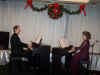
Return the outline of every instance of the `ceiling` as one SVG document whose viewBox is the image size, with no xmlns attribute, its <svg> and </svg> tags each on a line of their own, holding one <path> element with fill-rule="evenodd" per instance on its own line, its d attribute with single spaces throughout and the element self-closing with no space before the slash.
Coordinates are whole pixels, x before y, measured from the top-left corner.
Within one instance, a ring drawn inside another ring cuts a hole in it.
<svg viewBox="0 0 100 75">
<path fill-rule="evenodd" d="M 57 0 L 33 0 L 33 1 L 39 1 L 39 2 L 47 2 L 47 3 L 50 3 L 51 1 L 57 1 Z M 100 3 L 100 0 L 90 0 L 90 2 L 88 2 L 92 4 Z M 73 2 L 63 1 L 63 0 L 60 0 L 61 2 L 64 2 L 66 5 L 67 3 L 72 3 Z M 58 1 L 59 1 L 59 0 Z"/>
<path fill-rule="evenodd" d="M 32 0 L 38 2 L 51 3 L 51 1 L 58 1 L 56 0 Z M 95 4 L 100 3 L 100 0 L 90 0 L 89 4 L 90 3 L 91 4 Z M 71 3 L 72 4 L 74 3 L 70 2 L 61 0 L 60 1 L 66 4 Z M 0 0 L 1 1 L 12 1 L 10 0 Z M 24 1 L 26 0 L 14 0 L 16 1 Z M 15 1 L 13 0 L 11 0 L 13 1 Z"/>
<path fill-rule="evenodd" d="M 100 0 L 89 0 L 93 3 L 98 3 L 99 2 L 100 4 Z"/>
</svg>

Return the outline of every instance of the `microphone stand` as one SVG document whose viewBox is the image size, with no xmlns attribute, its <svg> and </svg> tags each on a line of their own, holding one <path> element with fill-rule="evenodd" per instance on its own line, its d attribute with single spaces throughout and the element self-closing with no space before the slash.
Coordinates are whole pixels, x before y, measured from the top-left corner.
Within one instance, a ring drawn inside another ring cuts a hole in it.
<svg viewBox="0 0 100 75">
<path fill-rule="evenodd" d="M 93 52 L 95 44 L 95 43 L 91 45 L 92 49 L 91 58 L 91 66 L 92 64 L 93 58 L 94 50 Z"/>
</svg>

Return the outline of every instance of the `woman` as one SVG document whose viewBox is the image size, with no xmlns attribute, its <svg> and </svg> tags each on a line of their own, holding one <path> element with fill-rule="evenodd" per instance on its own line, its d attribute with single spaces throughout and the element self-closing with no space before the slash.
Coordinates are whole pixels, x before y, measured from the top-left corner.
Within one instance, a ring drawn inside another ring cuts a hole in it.
<svg viewBox="0 0 100 75">
<path fill-rule="evenodd" d="M 81 60 L 85 60 L 85 61 L 88 61 L 89 60 L 89 47 L 90 47 L 90 43 L 89 40 L 91 39 L 91 35 L 90 32 L 85 31 L 82 33 L 82 39 L 83 39 L 83 41 L 82 44 L 80 45 L 80 47 L 74 47 L 72 48 L 73 51 L 76 51 L 76 54 L 72 57 L 72 61 L 71 61 L 71 70 L 74 75 L 78 75 L 80 71 L 80 64 L 79 64 Z M 77 53 L 78 52 L 78 53 Z"/>
</svg>

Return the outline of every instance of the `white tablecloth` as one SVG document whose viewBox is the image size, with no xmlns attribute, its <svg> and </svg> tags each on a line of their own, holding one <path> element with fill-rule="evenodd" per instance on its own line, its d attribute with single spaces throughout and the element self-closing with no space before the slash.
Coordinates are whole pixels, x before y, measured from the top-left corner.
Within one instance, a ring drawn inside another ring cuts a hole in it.
<svg viewBox="0 0 100 75">
<path fill-rule="evenodd" d="M 100 71 L 100 55 L 93 55 L 92 58 L 92 62 L 90 66 L 90 70 L 93 70 Z M 91 60 L 91 56 L 90 54 L 90 58 Z"/>
<path fill-rule="evenodd" d="M 9 63 L 9 51 L 7 50 L 0 50 L 0 65 L 7 65 L 5 64 Z"/>
</svg>

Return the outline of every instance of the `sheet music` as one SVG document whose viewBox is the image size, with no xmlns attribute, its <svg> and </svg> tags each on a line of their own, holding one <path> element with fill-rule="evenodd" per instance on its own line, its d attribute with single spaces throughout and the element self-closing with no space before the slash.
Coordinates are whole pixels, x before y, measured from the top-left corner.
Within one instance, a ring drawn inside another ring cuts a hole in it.
<svg viewBox="0 0 100 75">
<path fill-rule="evenodd" d="M 68 40 L 61 39 L 60 41 L 59 39 L 60 47 L 64 48 L 69 46 Z"/>
<path fill-rule="evenodd" d="M 41 40 L 42 38 L 43 40 L 43 33 L 39 33 L 41 34 L 36 38 L 36 41 L 35 39 L 31 42 L 36 42 L 34 43 L 39 44 Z"/>
</svg>

